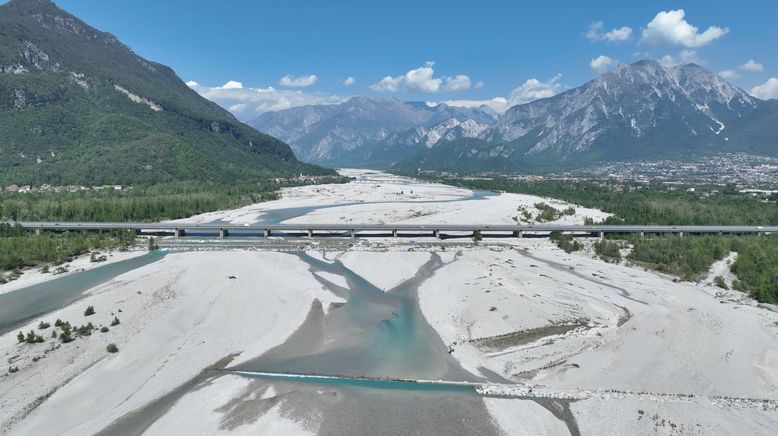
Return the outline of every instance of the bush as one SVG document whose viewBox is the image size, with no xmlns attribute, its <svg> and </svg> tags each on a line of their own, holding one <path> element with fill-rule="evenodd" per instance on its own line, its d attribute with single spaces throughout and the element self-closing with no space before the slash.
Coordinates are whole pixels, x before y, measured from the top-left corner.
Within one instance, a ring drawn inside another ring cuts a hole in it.
<svg viewBox="0 0 778 436">
<path fill-rule="evenodd" d="M 40 272 L 45 274 L 50 272 L 50 268 L 48 264 L 47 264 L 42 267 L 41 266 Z"/>
<path fill-rule="evenodd" d="M 63 321 L 61 319 L 57 319 L 54 324 L 55 327 L 61 327 L 63 325 Z"/>
<path fill-rule="evenodd" d="M 92 252 L 90 256 L 90 262 L 95 263 L 103 262 L 107 261 L 107 257 L 104 255 L 99 255 L 99 253 L 93 252 Z"/>
<path fill-rule="evenodd" d="M 720 288 L 727 290 L 729 288 L 726 283 L 725 279 L 721 276 L 716 276 L 714 279 L 714 284 Z"/>
<path fill-rule="evenodd" d="M 17 336 L 19 344 L 20 343 L 25 342 L 25 335 L 21 332 L 19 332 Z"/>
<path fill-rule="evenodd" d="M 472 237 L 473 241 L 477 243 L 478 242 L 482 241 L 483 237 L 481 232 L 480 230 L 476 230 L 475 232 L 474 230 Z"/>
<path fill-rule="evenodd" d="M 558 210 L 551 206 L 545 203 L 535 203 L 535 208 L 541 212 L 537 215 L 536 220 L 539 222 L 553 221 L 559 218 L 561 214 Z M 573 213 L 575 212 L 573 208 Z"/>
<path fill-rule="evenodd" d="M 87 307 L 84 313 L 84 316 L 90 316 L 95 314 L 96 313 L 94 307 L 91 305 Z"/>
<path fill-rule="evenodd" d="M 120 320 L 117 318 L 119 317 L 115 317 L 113 321 L 111 322 L 111 326 L 116 326 L 120 324 Z"/>
<path fill-rule="evenodd" d="M 572 235 L 566 234 L 556 231 L 550 234 L 550 239 L 555 242 L 557 246 L 566 252 L 569 253 L 581 250 L 582 246 L 578 241 L 574 239 Z"/>
<path fill-rule="evenodd" d="M 110 344 L 108 344 L 106 348 L 107 352 L 112 353 L 117 353 L 119 350 L 118 346 L 116 344 L 112 343 Z"/>
<path fill-rule="evenodd" d="M 8 372 L 11 373 L 15 373 L 19 371 L 19 368 L 17 367 L 9 367 Z"/>
<path fill-rule="evenodd" d="M 50 327 L 51 326 L 49 323 L 42 321 L 39 324 L 38 328 L 41 330 L 44 330 Z"/>
<path fill-rule="evenodd" d="M 25 340 L 25 342 L 31 344 L 36 343 L 40 343 L 44 342 L 44 340 L 42 336 L 37 334 L 33 331 L 32 330 L 26 335 Z"/>
<path fill-rule="evenodd" d="M 103 333 L 105 333 L 109 331 L 109 328 L 105 326 L 104 326 L 99 330 Z"/>
<path fill-rule="evenodd" d="M 595 253 L 599 256 L 604 260 L 609 261 L 621 261 L 620 245 L 618 243 L 606 240 L 595 242 L 594 247 Z"/>
<path fill-rule="evenodd" d="M 59 340 L 63 343 L 68 343 L 73 341 L 74 339 L 72 338 L 70 330 L 66 331 L 63 331 L 59 336 Z"/>
</svg>

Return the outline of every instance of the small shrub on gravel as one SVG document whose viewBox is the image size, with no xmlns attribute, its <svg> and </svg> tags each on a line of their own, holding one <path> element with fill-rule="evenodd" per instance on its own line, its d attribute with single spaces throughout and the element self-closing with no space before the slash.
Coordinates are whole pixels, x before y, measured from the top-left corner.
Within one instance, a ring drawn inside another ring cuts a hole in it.
<svg viewBox="0 0 778 436">
<path fill-rule="evenodd" d="M 96 313 L 94 307 L 91 305 L 87 307 L 84 313 L 84 316 L 90 316 L 95 314 Z"/>
<path fill-rule="evenodd" d="M 113 321 L 111 322 L 111 326 L 116 326 L 120 324 L 120 320 L 117 318 L 119 317 L 115 317 Z"/>
<path fill-rule="evenodd" d="M 38 328 L 42 330 L 44 330 L 50 327 L 51 326 L 49 323 L 42 321 L 39 324 Z"/>
<path fill-rule="evenodd" d="M 109 328 L 104 326 L 99 330 L 103 333 L 105 333 L 109 331 Z"/>
<path fill-rule="evenodd" d="M 117 345 L 113 343 L 109 344 L 108 344 L 106 348 L 107 352 L 112 353 L 117 353 L 119 350 Z"/>
</svg>

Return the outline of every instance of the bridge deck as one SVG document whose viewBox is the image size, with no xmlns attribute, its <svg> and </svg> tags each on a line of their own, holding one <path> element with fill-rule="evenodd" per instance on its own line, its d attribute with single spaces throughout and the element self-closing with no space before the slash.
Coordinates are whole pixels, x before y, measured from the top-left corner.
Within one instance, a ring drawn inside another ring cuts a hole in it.
<svg viewBox="0 0 778 436">
<path fill-rule="evenodd" d="M 430 233 L 435 236 L 440 236 L 444 232 L 480 232 L 484 237 L 494 234 L 510 233 L 520 236 L 524 234 L 543 234 L 556 232 L 604 235 L 608 233 L 647 233 L 702 234 L 707 233 L 738 234 L 757 234 L 778 232 L 778 226 L 714 226 L 615 225 L 539 224 L 535 225 L 473 224 L 324 224 L 320 223 L 306 224 L 261 224 L 241 225 L 176 223 L 172 222 L 154 223 L 130 222 L 125 223 L 111 222 L 18 222 L 24 229 L 44 231 L 87 230 L 93 231 L 106 230 L 131 230 L 141 233 L 171 233 L 177 235 L 188 233 L 217 233 L 225 237 L 231 232 L 251 233 L 256 232 L 269 236 L 274 232 L 299 232 L 312 237 L 316 232 L 347 233 L 354 235 L 361 233 L 389 233 L 395 236 L 411 233 Z"/>
</svg>

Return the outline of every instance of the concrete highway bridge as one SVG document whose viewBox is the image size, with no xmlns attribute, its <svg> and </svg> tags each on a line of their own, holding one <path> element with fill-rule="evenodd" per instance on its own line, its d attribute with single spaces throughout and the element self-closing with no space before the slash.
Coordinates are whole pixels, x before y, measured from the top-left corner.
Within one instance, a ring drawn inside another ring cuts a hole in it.
<svg viewBox="0 0 778 436">
<path fill-rule="evenodd" d="M 499 237 L 547 236 L 552 232 L 560 232 L 580 236 L 602 237 L 606 234 L 675 234 L 681 236 L 685 234 L 761 234 L 778 232 L 778 226 L 714 226 L 616 225 L 541 224 L 533 225 L 441 224 L 252 224 L 248 225 L 220 224 L 192 224 L 168 222 L 163 223 L 75 222 L 18 222 L 22 228 L 38 232 L 130 230 L 139 234 L 183 236 L 217 236 L 224 239 L 230 235 L 248 237 L 269 237 L 273 236 L 296 237 L 383 237 L 408 238 L 429 237 L 442 238 L 480 233 L 483 238 Z"/>
</svg>

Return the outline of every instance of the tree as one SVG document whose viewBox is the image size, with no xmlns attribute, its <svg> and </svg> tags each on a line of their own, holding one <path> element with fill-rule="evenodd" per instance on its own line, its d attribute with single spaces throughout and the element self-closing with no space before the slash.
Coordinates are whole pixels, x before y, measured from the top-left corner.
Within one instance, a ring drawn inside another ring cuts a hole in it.
<svg viewBox="0 0 778 436">
<path fill-rule="evenodd" d="M 19 343 L 25 342 L 25 335 L 21 332 L 19 332 L 17 336 L 18 340 Z"/>
<path fill-rule="evenodd" d="M 84 316 L 90 316 L 95 314 L 96 313 L 94 307 L 91 305 L 87 307 L 84 313 Z"/>
</svg>

